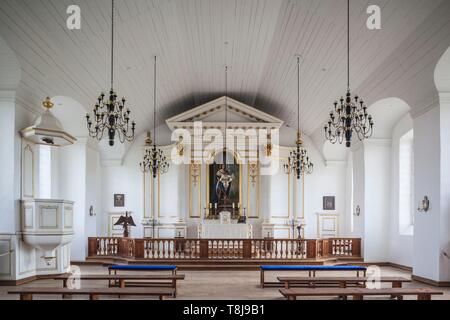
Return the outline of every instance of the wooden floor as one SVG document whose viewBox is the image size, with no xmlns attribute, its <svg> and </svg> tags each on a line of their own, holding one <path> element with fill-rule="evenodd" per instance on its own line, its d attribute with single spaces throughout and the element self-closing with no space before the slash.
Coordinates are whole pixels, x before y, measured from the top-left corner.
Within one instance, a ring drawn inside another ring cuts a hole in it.
<svg viewBox="0 0 450 320">
<path fill-rule="evenodd" d="M 255 299 L 260 300 L 284 300 L 276 288 L 263 289 L 259 288 L 259 271 L 196 271 L 186 270 L 178 272 L 186 275 L 186 280 L 179 281 L 178 300 L 251 300 Z M 382 267 L 382 276 L 395 276 L 410 277 L 409 272 L 389 267 Z M 286 273 L 280 272 L 271 272 L 267 274 L 267 281 L 276 281 L 276 276 L 304 276 L 306 273 L 298 272 L 290 272 Z M 41 280 L 23 286 L 27 287 L 31 286 L 44 287 L 61 286 L 61 281 Z M 81 272 L 87 274 L 94 274 L 108 272 L 105 268 L 98 266 L 87 265 L 81 267 Z M 10 287 L 0 287 L 0 300 L 12 300 L 19 298 L 16 296 L 11 296 L 6 293 Z M 82 287 L 102 287 L 107 286 L 106 281 L 91 281 L 82 283 Z M 450 288 L 439 288 L 446 293 L 442 296 L 437 296 L 433 299 L 446 300 L 450 300 Z M 49 296 L 38 296 L 34 297 L 37 300 L 61 299 L 61 297 Z M 409 284 L 405 284 L 405 287 L 430 287 L 424 284 L 416 282 Z M 324 276 L 346 276 L 338 272 L 330 272 Z M 384 298 L 367 298 L 367 300 L 379 300 Z M 103 299 L 118 299 L 115 297 L 103 297 Z M 88 299 L 85 297 L 76 297 L 73 299 Z M 415 299 L 413 297 L 404 299 Z"/>
</svg>

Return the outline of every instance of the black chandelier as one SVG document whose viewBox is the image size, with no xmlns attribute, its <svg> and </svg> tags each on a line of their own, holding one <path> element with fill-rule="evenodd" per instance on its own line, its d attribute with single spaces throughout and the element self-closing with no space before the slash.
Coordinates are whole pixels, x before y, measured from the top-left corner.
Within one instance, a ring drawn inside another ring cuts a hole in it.
<svg viewBox="0 0 450 320">
<path fill-rule="evenodd" d="M 336 101 L 334 103 L 334 110 L 330 112 L 330 117 L 328 123 L 325 127 L 325 137 L 333 144 L 338 143 L 342 144 L 345 138 L 346 143 L 346 147 L 350 148 L 353 136 L 355 133 L 360 141 L 371 137 L 373 133 L 373 128 L 374 124 L 372 116 L 368 114 L 366 105 L 363 100 L 357 95 L 352 98 L 350 87 L 350 0 L 347 1 L 348 6 L 347 55 L 347 91 L 346 98 L 341 97 L 340 102 Z"/>
<path fill-rule="evenodd" d="M 286 174 L 290 174 L 292 173 L 296 174 L 298 180 L 300 180 L 303 174 L 312 174 L 314 166 L 310 160 L 307 154 L 307 150 L 303 147 L 303 143 L 301 139 L 300 122 L 300 56 L 297 56 L 297 84 L 298 98 L 297 102 L 298 112 L 297 117 L 298 125 L 296 145 L 296 150 L 291 151 L 287 164 L 284 165 L 284 169 Z"/>
<path fill-rule="evenodd" d="M 114 0 L 112 0 L 111 46 L 111 89 L 108 97 L 103 93 L 100 94 L 93 110 L 94 116 L 93 122 L 89 114 L 86 115 L 88 131 L 90 136 L 98 140 L 102 140 L 106 129 L 108 132 L 109 145 L 113 147 L 116 135 L 122 144 L 127 141 L 133 141 L 135 136 L 135 127 L 136 125 L 134 121 L 131 122 L 131 133 L 130 130 L 130 109 L 125 107 L 127 99 L 123 98 L 121 100 L 117 99 L 117 95 L 113 88 L 114 86 L 114 8 L 115 10 Z"/>
<path fill-rule="evenodd" d="M 152 173 L 154 179 L 160 174 L 166 174 L 169 170 L 169 163 L 167 159 L 162 150 L 156 147 L 156 93 L 157 73 L 156 66 L 157 58 L 155 55 L 154 60 L 154 113 L 153 117 L 154 125 L 153 129 L 154 131 L 153 136 L 154 140 L 152 145 L 151 133 L 147 133 L 146 146 L 151 147 L 146 150 L 144 157 L 143 162 L 140 163 L 141 170 L 145 173 L 149 172 Z"/>
</svg>

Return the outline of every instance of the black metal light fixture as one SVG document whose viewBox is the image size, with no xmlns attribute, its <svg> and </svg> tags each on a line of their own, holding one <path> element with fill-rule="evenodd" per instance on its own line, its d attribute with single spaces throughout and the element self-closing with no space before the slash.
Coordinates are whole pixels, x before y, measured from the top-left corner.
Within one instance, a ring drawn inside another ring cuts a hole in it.
<svg viewBox="0 0 450 320">
<path fill-rule="evenodd" d="M 300 57 L 298 54 L 297 59 L 297 85 L 298 97 L 297 104 L 298 110 L 297 119 L 298 123 L 296 145 L 296 149 L 291 152 L 287 162 L 284 166 L 285 173 L 288 174 L 294 173 L 299 181 L 303 174 L 312 174 L 314 166 L 310 160 L 306 148 L 303 147 L 303 143 L 301 139 L 300 122 Z"/>
<path fill-rule="evenodd" d="M 347 91 L 346 98 L 341 97 L 340 101 L 334 101 L 334 110 L 331 111 L 329 120 L 325 128 L 325 137 L 333 144 L 338 143 L 342 144 L 345 138 L 346 147 L 351 148 L 352 138 L 355 133 L 360 141 L 370 138 L 373 133 L 373 128 L 374 124 L 372 116 L 368 114 L 366 105 L 363 100 L 357 95 L 352 98 L 350 87 L 350 0 L 347 1 L 348 7 L 347 54 Z"/>
<path fill-rule="evenodd" d="M 133 120 L 130 127 L 130 116 L 131 112 L 129 108 L 126 108 L 126 99 L 122 98 L 121 100 L 117 99 L 118 96 L 114 90 L 114 23 L 115 5 L 114 0 L 112 0 L 111 41 L 111 89 L 108 97 L 103 93 L 101 93 L 95 106 L 93 111 L 94 115 L 92 121 L 90 114 L 86 115 L 88 131 L 90 136 L 98 140 L 102 140 L 106 130 L 107 132 L 110 146 L 114 146 L 115 138 L 117 137 L 122 144 L 126 141 L 133 141 L 135 136 L 135 128 L 136 124 Z"/>
<path fill-rule="evenodd" d="M 153 118 L 154 124 L 153 131 L 154 129 L 153 137 L 154 141 L 152 146 L 151 134 L 149 132 L 146 141 L 146 146 L 151 147 L 146 150 L 143 161 L 139 164 L 143 172 L 148 172 L 152 173 L 154 179 L 160 174 L 164 174 L 168 172 L 170 166 L 168 161 L 162 150 L 156 147 L 156 95 L 157 73 L 157 58 L 155 55 L 154 60 L 154 113 Z"/>
</svg>

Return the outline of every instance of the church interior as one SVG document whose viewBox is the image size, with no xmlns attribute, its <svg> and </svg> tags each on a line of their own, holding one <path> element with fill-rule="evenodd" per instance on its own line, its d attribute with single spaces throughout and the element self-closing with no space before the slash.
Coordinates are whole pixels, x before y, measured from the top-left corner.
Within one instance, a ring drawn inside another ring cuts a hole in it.
<svg viewBox="0 0 450 320">
<path fill-rule="evenodd" d="M 450 300 L 450 75 L 450 0 L 203 0 L 1 0 L 0 5 L 0 269 L 0 300 L 225 300 Z"/>
</svg>

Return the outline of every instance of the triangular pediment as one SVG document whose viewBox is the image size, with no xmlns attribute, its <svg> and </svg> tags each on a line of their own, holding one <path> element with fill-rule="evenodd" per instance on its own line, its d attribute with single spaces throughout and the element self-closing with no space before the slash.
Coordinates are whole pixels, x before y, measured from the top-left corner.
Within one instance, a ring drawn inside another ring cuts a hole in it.
<svg viewBox="0 0 450 320">
<path fill-rule="evenodd" d="M 220 128 L 224 127 L 225 111 L 225 105 L 228 105 L 228 123 L 229 127 L 246 129 L 251 128 L 257 128 L 280 129 L 283 124 L 283 121 L 266 113 L 228 97 L 223 96 L 217 99 L 192 109 L 166 120 L 167 124 L 172 131 L 179 129 L 192 129 L 195 122 L 202 122 L 204 127 L 208 128 Z"/>
</svg>

